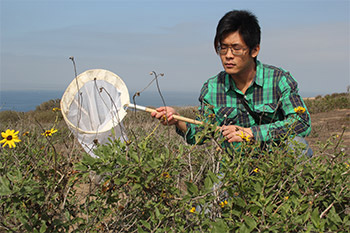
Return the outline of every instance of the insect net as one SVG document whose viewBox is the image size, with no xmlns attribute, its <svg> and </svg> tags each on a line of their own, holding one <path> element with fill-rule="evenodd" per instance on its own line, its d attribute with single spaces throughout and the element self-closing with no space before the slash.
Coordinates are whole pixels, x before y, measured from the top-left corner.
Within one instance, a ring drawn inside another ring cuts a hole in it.
<svg viewBox="0 0 350 233">
<path fill-rule="evenodd" d="M 94 157 L 97 157 L 93 151 L 99 144 L 105 144 L 111 139 L 119 139 L 123 141 L 127 140 L 122 121 L 126 114 L 125 106 L 129 105 L 129 94 L 126 85 L 120 77 L 110 71 L 99 69 L 95 69 L 86 71 L 76 77 L 67 88 L 61 100 L 61 109 L 63 117 L 69 128 L 87 153 Z"/>
</svg>

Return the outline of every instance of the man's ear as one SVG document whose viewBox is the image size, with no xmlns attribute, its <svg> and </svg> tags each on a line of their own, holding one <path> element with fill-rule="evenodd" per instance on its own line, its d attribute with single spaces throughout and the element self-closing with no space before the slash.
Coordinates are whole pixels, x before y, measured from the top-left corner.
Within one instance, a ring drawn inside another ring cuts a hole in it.
<svg viewBox="0 0 350 233">
<path fill-rule="evenodd" d="M 251 54 L 252 58 L 256 58 L 258 56 L 260 49 L 260 45 L 258 44 L 255 48 L 251 50 Z"/>
</svg>

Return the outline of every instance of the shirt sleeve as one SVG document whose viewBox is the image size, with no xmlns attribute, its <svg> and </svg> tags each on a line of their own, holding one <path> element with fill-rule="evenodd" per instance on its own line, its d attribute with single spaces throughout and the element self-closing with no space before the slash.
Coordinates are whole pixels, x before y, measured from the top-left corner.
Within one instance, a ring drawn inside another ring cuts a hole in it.
<svg viewBox="0 0 350 233">
<path fill-rule="evenodd" d="M 304 137 L 310 134 L 311 130 L 311 120 L 310 115 L 304 102 L 300 96 L 298 92 L 298 87 L 297 83 L 293 77 L 287 72 L 281 79 L 278 85 L 278 89 L 281 95 L 279 100 L 281 108 L 276 111 L 281 111 L 285 119 L 268 124 L 258 125 L 251 127 L 255 140 L 260 141 L 269 141 L 280 138 L 286 135 L 296 135 Z M 299 106 L 301 110 L 297 111 Z M 303 108 L 305 110 L 303 113 Z"/>
</svg>

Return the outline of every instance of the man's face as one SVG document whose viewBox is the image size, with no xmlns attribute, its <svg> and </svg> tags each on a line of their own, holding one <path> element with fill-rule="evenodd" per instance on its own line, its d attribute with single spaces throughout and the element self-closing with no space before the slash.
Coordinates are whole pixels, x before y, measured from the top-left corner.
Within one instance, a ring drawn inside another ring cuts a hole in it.
<svg viewBox="0 0 350 233">
<path fill-rule="evenodd" d="M 226 72 L 232 76 L 244 74 L 246 71 L 255 65 L 254 58 L 258 55 L 259 51 L 259 46 L 253 50 L 249 55 L 249 49 L 244 41 L 238 31 L 228 34 L 220 43 L 222 51 L 219 54 L 224 68 Z"/>
</svg>

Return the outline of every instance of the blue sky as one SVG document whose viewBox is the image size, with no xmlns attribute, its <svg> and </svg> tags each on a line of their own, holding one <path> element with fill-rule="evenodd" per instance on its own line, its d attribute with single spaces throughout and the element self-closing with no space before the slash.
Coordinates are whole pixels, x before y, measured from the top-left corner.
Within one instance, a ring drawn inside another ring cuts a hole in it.
<svg viewBox="0 0 350 233">
<path fill-rule="evenodd" d="M 1 31 L 0 90 L 64 90 L 75 76 L 70 56 L 75 56 L 78 73 L 91 69 L 101 68 L 109 70 L 117 74 L 124 80 L 130 92 L 143 89 L 153 77 L 149 75 L 150 70 L 166 74 L 160 81 L 162 91 L 192 91 L 198 93 L 203 83 L 209 78 L 222 70 L 219 58 L 215 53 L 213 46 L 213 40 L 217 23 L 224 14 L 233 9 L 248 9 L 257 15 L 262 29 L 261 51 L 258 58 L 261 62 L 278 66 L 290 71 L 299 84 L 300 91 L 310 95 L 344 92 L 350 83 L 350 0 L 294 0 L 216 1 L 185 0 L 181 1 L 161 0 L 125 1 L 41 0 L 0 0 L 1 16 Z"/>
</svg>

